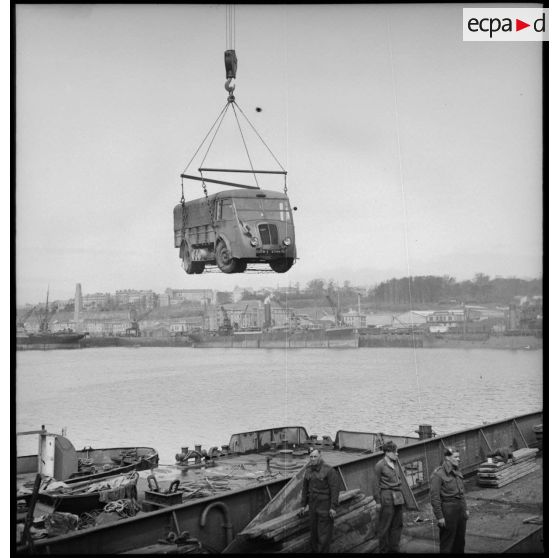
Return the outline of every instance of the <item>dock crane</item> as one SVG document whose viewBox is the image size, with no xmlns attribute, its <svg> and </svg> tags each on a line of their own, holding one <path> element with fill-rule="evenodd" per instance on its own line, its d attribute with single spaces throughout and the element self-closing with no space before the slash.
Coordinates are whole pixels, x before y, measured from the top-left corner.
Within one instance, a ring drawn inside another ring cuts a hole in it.
<svg viewBox="0 0 558 558">
<path fill-rule="evenodd" d="M 332 310 L 335 321 L 335 326 L 339 326 L 343 324 L 343 322 L 338 305 L 334 304 L 331 298 L 327 293 L 326 296 Z"/>
<path fill-rule="evenodd" d="M 223 336 L 232 335 L 233 329 L 229 316 L 225 308 L 221 304 L 220 308 L 222 313 L 223 319 L 223 324 L 218 327 L 218 334 Z"/>
<path fill-rule="evenodd" d="M 300 320 L 293 310 L 289 308 L 281 301 L 279 296 L 275 295 L 273 299 L 285 312 L 286 316 L 288 320 L 289 329 L 296 329 L 300 322 Z"/>
</svg>

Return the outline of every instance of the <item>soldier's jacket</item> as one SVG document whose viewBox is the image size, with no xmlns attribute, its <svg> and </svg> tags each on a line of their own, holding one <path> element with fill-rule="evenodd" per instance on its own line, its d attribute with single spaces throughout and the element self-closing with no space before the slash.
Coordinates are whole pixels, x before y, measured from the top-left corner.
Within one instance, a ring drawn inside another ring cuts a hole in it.
<svg viewBox="0 0 558 558">
<path fill-rule="evenodd" d="M 443 465 L 435 469 L 431 477 L 430 484 L 430 490 L 431 502 L 434 513 L 437 519 L 443 518 L 442 507 L 442 502 L 462 502 L 466 506 L 464 495 L 464 484 L 462 472 L 452 467 L 450 463 L 446 462 Z"/>
<path fill-rule="evenodd" d="M 340 490 L 338 473 L 330 466 L 322 461 L 319 468 L 315 469 L 309 466 L 305 472 L 303 481 L 302 500 L 302 506 L 310 505 L 329 510 L 337 508 Z"/>
</svg>

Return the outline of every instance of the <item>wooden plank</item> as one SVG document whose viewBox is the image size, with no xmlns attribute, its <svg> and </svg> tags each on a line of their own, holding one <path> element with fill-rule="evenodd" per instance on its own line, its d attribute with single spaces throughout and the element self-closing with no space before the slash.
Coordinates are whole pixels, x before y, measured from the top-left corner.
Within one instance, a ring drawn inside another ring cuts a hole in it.
<svg viewBox="0 0 558 558">
<path fill-rule="evenodd" d="M 330 553 L 342 553 L 347 552 L 352 548 L 359 545 L 374 536 L 375 532 L 375 523 L 374 518 L 367 513 L 367 508 L 365 507 L 361 510 L 355 510 L 354 515 L 347 515 L 344 522 L 335 520 L 334 527 L 334 531 L 330 548 Z M 309 552 L 310 548 L 310 533 L 306 532 L 283 543 L 280 548 L 279 552 L 284 553 L 295 553 Z"/>
<path fill-rule="evenodd" d="M 338 466 L 337 469 L 340 477 L 343 483 L 345 491 L 346 490 L 348 490 L 348 486 L 342 472 L 341 466 Z"/>
<path fill-rule="evenodd" d="M 293 534 L 304 529 L 309 529 L 308 521 L 301 520 L 297 523 L 291 523 L 282 528 L 280 527 L 268 533 L 263 533 L 262 538 L 267 539 L 272 539 L 277 542 L 284 539 Z M 365 509 L 369 509 L 371 504 L 376 501 L 371 497 L 367 497 L 351 505 L 344 509 L 339 509 L 335 519 L 335 524 L 341 523 L 347 520 L 348 516 L 350 518 L 353 512 Z"/>
<path fill-rule="evenodd" d="M 268 521 L 259 523 L 243 530 L 239 535 L 246 537 L 253 538 L 261 536 L 273 531 L 284 527 L 288 525 L 292 522 L 298 520 L 298 509 L 293 511 L 285 513 Z M 349 501 L 362 494 L 359 488 L 354 490 L 348 491 L 340 493 L 339 500 L 339 505 L 342 506 L 345 502 Z"/>
<path fill-rule="evenodd" d="M 396 459 L 396 466 L 397 464 L 399 478 L 401 479 L 401 492 L 405 500 L 406 507 L 410 510 L 418 510 L 419 508 L 413 492 L 410 487 L 408 483 L 400 462 Z"/>
</svg>

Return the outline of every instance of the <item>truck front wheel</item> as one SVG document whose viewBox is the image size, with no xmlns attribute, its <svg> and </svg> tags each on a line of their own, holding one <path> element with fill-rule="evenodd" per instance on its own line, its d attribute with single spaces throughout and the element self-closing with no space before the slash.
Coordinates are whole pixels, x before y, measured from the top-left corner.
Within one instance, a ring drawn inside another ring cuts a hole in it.
<svg viewBox="0 0 558 558">
<path fill-rule="evenodd" d="M 274 272 L 280 273 L 284 273 L 289 270 L 292 266 L 294 262 L 294 258 L 280 258 L 282 259 L 274 260 L 270 261 L 269 264 L 271 268 Z"/>
<path fill-rule="evenodd" d="M 220 270 L 224 273 L 236 273 L 239 268 L 239 263 L 237 259 L 231 257 L 231 254 L 223 240 L 219 240 L 216 247 L 215 254 L 216 263 Z"/>
</svg>

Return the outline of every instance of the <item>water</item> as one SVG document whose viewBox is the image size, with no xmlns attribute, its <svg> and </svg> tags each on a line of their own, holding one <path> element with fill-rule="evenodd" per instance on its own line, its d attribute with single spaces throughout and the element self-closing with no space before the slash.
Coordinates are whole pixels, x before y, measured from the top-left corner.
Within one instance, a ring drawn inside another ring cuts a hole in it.
<svg viewBox="0 0 558 558">
<path fill-rule="evenodd" d="M 543 409 L 542 351 L 514 351 L 496 350 L 363 348 L 355 350 L 315 349 L 290 350 L 274 349 L 113 348 L 76 350 L 28 351 L 17 353 L 16 388 L 16 431 L 35 430 L 44 424 L 49 431 L 60 432 L 63 427 L 77 449 L 87 445 L 102 447 L 145 445 L 158 449 L 162 464 L 171 463 L 181 447 L 202 444 L 205 449 L 227 443 L 231 434 L 242 431 L 289 425 L 304 425 L 310 434 L 335 436 L 336 430 L 379 431 L 390 434 L 413 435 L 419 424 L 431 424 L 436 433 L 441 434 Z M 36 453 L 37 441 L 35 435 L 18 438 L 18 454 Z"/>
</svg>

